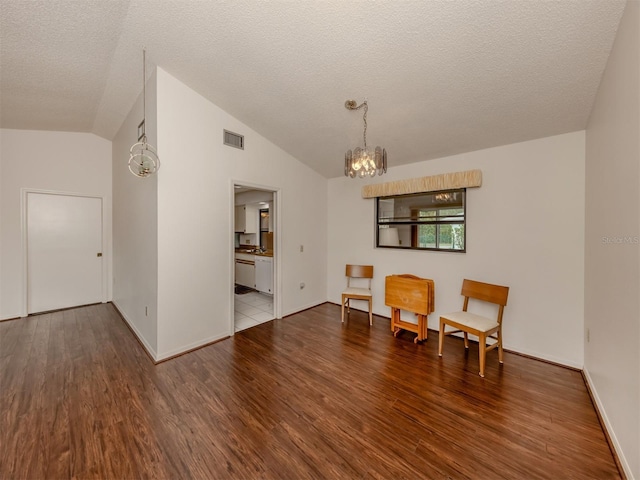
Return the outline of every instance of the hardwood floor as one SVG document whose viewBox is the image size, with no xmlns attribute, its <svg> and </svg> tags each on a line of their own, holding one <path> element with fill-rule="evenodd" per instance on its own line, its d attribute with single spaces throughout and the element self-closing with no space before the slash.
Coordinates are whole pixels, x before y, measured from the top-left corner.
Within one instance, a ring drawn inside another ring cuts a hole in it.
<svg viewBox="0 0 640 480">
<path fill-rule="evenodd" d="M 437 332 L 429 331 L 429 341 L 415 346 L 412 333 L 393 338 L 388 319 L 374 317 L 374 327 L 369 327 L 367 313 L 355 311 L 341 324 L 339 306 L 327 304 L 240 332 L 232 338 L 154 366 L 112 306 L 108 303 L 0 323 L 0 479 L 53 479 L 76 478 L 127 479 L 139 478 L 266 479 L 553 479 L 620 478 L 580 373 L 505 352 L 505 366 L 499 367 L 496 354 L 488 354 L 485 379 L 478 377 L 477 343 L 465 355 L 461 340 L 446 337 L 442 360 L 437 355 Z"/>
</svg>

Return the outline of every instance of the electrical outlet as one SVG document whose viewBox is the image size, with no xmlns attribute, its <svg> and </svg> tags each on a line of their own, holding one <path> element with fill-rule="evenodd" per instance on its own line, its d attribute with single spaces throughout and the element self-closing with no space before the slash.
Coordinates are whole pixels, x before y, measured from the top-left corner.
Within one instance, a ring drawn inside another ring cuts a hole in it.
<svg viewBox="0 0 640 480">
<path fill-rule="evenodd" d="M 302 245 L 300 245 L 300 252 L 302 253 L 304 250 L 304 246 Z"/>
</svg>

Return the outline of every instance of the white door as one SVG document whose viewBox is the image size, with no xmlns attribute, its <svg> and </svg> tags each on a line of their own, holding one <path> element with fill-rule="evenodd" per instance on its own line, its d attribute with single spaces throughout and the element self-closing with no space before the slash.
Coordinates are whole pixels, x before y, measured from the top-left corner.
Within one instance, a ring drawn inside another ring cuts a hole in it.
<svg viewBox="0 0 640 480">
<path fill-rule="evenodd" d="M 103 267 L 102 244 L 102 198 L 28 192 L 27 197 L 27 295 L 28 313 L 33 313 L 101 302 L 102 298 Z"/>
</svg>

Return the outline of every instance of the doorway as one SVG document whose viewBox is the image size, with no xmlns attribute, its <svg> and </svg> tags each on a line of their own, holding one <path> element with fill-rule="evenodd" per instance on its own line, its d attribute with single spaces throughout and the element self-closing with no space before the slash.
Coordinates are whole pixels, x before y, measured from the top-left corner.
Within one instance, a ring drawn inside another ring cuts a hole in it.
<svg viewBox="0 0 640 480">
<path fill-rule="evenodd" d="M 276 285 L 278 258 L 278 235 L 276 231 L 276 204 L 277 190 L 235 182 L 233 191 L 234 219 L 233 230 L 234 242 L 232 283 L 234 287 L 232 332 L 235 333 L 272 320 L 276 318 L 278 291 Z"/>
<path fill-rule="evenodd" d="M 30 314 L 96 303 L 103 301 L 103 249 L 102 198 L 86 196 L 28 191 L 26 195 L 25 207 L 26 223 L 26 313 Z"/>
</svg>

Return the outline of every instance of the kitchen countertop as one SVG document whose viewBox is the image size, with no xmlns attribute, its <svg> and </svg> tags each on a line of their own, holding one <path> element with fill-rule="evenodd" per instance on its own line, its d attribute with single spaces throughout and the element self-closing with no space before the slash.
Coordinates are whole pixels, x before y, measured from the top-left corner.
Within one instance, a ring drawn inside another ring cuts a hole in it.
<svg viewBox="0 0 640 480">
<path fill-rule="evenodd" d="M 257 256 L 269 257 L 273 257 L 273 251 L 267 251 L 259 253 L 252 251 L 255 249 L 251 248 L 244 248 L 240 247 L 242 248 L 237 248 L 235 249 L 235 253 L 242 253 L 249 254 Z"/>
</svg>

